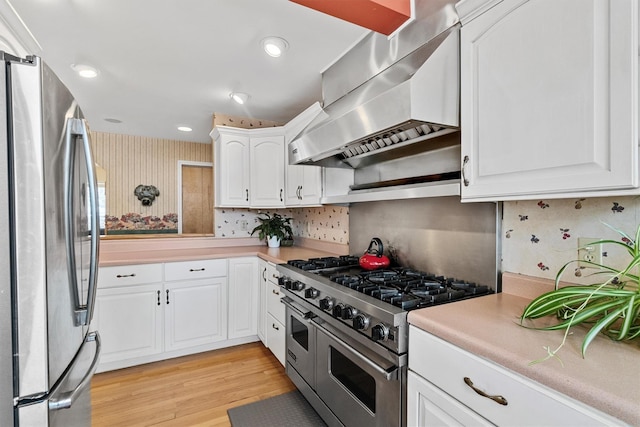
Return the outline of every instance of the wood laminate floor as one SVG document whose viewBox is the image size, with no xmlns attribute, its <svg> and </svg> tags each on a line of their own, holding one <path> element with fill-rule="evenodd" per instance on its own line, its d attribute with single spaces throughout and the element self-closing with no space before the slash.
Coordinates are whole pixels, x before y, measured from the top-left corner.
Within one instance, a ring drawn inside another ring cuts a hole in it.
<svg viewBox="0 0 640 427">
<path fill-rule="evenodd" d="M 92 427 L 173 426 L 187 427 L 192 426 L 230 426 L 227 409 L 288 392 L 296 388 L 284 373 L 284 368 L 262 343 L 253 343 L 114 371 L 97 374 L 92 381 Z"/>
</svg>

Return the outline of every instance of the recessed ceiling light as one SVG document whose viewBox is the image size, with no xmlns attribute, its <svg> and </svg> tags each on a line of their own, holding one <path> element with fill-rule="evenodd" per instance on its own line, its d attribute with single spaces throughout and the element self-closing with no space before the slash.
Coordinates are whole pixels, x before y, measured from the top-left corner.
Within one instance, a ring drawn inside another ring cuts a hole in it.
<svg viewBox="0 0 640 427">
<path fill-rule="evenodd" d="M 245 93 L 239 92 L 233 92 L 228 96 L 236 102 L 241 105 L 245 104 L 249 98 L 249 95 Z"/>
<path fill-rule="evenodd" d="M 104 120 L 108 122 L 118 124 L 118 123 L 122 123 L 122 121 L 118 119 L 114 118 L 105 118 Z"/>
<path fill-rule="evenodd" d="M 285 39 L 278 37 L 272 37 L 274 36 L 263 39 L 261 43 L 264 50 L 269 56 L 276 57 L 280 57 L 284 51 L 288 49 L 288 43 Z"/>
<path fill-rule="evenodd" d="M 179 131 L 186 132 L 191 132 L 192 130 L 192 128 L 185 126 L 180 126 L 177 128 Z"/>
<path fill-rule="evenodd" d="M 84 78 L 94 78 L 98 76 L 98 71 L 96 68 L 83 64 L 73 64 L 72 63 L 71 68 L 78 73 L 78 75 Z"/>
</svg>

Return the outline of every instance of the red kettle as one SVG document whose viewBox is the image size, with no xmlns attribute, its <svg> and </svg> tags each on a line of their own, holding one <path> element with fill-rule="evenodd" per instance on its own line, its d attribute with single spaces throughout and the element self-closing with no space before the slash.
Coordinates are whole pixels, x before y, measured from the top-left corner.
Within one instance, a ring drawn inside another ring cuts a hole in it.
<svg viewBox="0 0 640 427">
<path fill-rule="evenodd" d="M 387 256 L 383 255 L 383 246 L 382 242 L 379 238 L 375 237 L 371 241 L 369 246 L 367 250 L 359 259 L 359 264 L 363 269 L 370 270 L 387 267 L 390 265 L 390 260 Z"/>
</svg>

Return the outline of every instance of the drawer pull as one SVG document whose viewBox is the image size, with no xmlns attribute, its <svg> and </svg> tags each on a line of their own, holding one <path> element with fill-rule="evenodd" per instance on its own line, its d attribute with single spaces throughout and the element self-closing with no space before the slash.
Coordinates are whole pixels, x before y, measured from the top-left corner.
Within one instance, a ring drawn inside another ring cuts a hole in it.
<svg viewBox="0 0 640 427">
<path fill-rule="evenodd" d="M 116 277 L 117 278 L 121 278 L 134 277 L 137 275 L 134 273 L 131 274 L 123 275 L 118 274 Z"/>
<path fill-rule="evenodd" d="M 279 327 L 274 324 L 272 324 L 272 328 L 279 331 Z"/>
<path fill-rule="evenodd" d="M 273 290 L 272 288 L 272 293 L 276 295 L 280 295 L 279 291 Z"/>
<path fill-rule="evenodd" d="M 464 377 L 464 382 L 472 389 L 478 394 L 482 396 L 490 399 L 502 405 L 508 405 L 508 403 L 506 399 L 502 396 L 498 395 L 489 395 L 487 394 L 483 391 L 474 386 L 473 383 L 470 378 L 466 377 Z"/>
<path fill-rule="evenodd" d="M 192 272 L 196 272 L 205 271 L 205 268 L 200 268 L 198 269 L 191 269 L 188 271 Z"/>
<path fill-rule="evenodd" d="M 160 306 L 161 304 L 161 292 L 159 289 L 157 292 L 157 305 Z"/>
</svg>

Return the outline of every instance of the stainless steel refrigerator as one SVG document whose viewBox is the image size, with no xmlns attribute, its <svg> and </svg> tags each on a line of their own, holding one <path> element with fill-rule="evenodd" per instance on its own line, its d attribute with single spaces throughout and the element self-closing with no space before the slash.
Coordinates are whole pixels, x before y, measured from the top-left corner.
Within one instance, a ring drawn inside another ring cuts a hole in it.
<svg viewBox="0 0 640 427">
<path fill-rule="evenodd" d="M 96 367 L 100 349 L 98 332 L 89 330 L 95 298 L 99 242 L 99 229 L 96 184 L 87 125 L 74 98 L 46 64 L 37 57 L 18 58 L 0 51 L 1 64 L 0 115 L 0 288 L 0 426 L 40 427 L 55 426 L 91 426 L 90 382 Z"/>
</svg>

